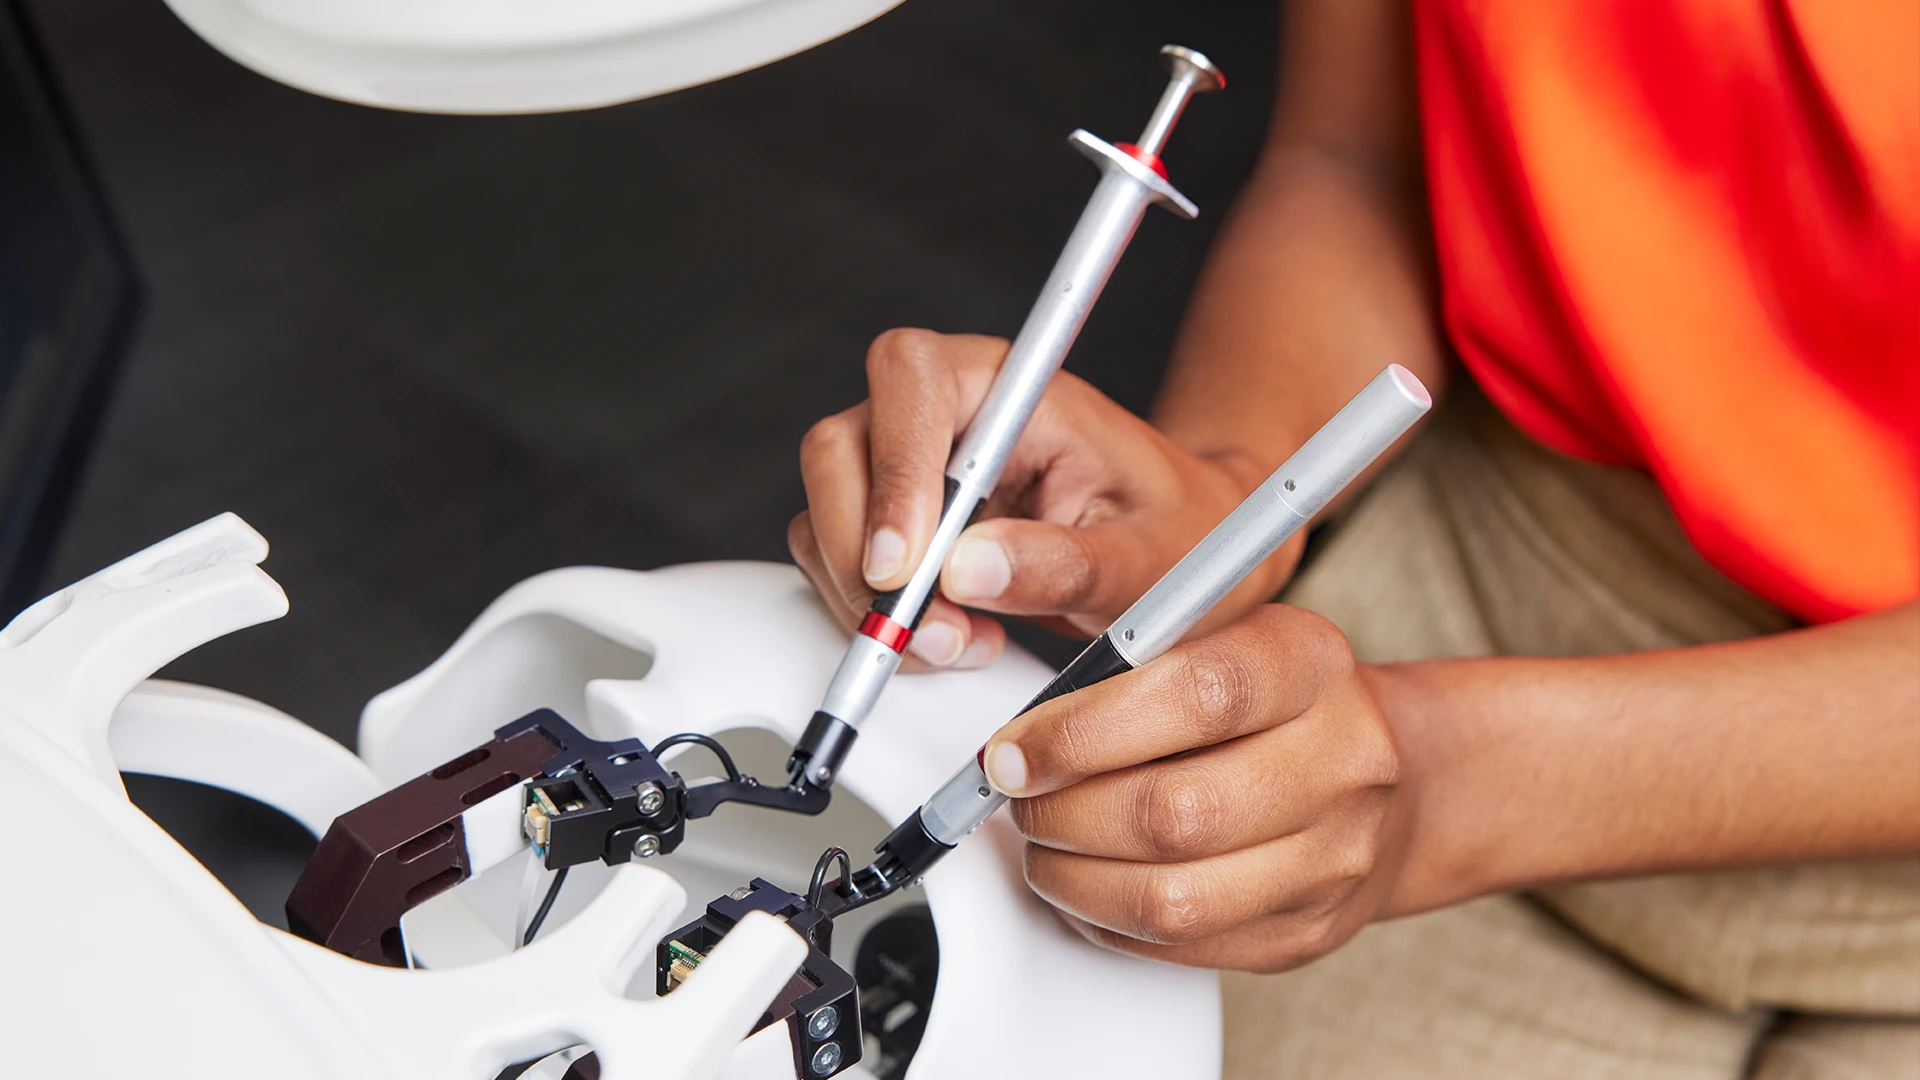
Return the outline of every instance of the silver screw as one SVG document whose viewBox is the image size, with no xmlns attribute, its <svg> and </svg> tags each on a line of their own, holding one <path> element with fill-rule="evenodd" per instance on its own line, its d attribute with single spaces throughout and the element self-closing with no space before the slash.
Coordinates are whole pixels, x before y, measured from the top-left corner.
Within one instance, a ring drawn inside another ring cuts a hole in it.
<svg viewBox="0 0 1920 1080">
<path fill-rule="evenodd" d="M 650 817 L 660 811 L 665 802 L 665 792 L 657 783 L 650 781 L 643 783 L 636 788 L 636 806 L 640 813 Z"/>
<path fill-rule="evenodd" d="M 812 780 L 818 785 L 824 786 L 831 782 L 834 773 L 830 767 L 820 766 L 812 770 L 810 774 Z"/>
<path fill-rule="evenodd" d="M 753 891 L 745 885 L 734 890 L 729 894 L 731 899 L 738 901 L 744 899 Z"/>
<path fill-rule="evenodd" d="M 1159 155 L 1190 98 L 1196 93 L 1222 90 L 1226 84 L 1225 76 L 1209 59 L 1199 52 L 1174 45 L 1165 45 L 1161 51 L 1164 66 L 1172 78 L 1136 144 L 1147 155 Z"/>
<path fill-rule="evenodd" d="M 840 1063 L 842 1054 L 839 1043 L 830 1042 L 821 1045 L 813 1055 L 810 1064 L 811 1071 L 817 1075 L 824 1076 L 832 1074 Z"/>
<path fill-rule="evenodd" d="M 638 858 L 648 858 L 660 853 L 661 848 L 660 837 L 650 833 L 642 833 L 635 839 L 632 849 L 633 855 Z"/>
<path fill-rule="evenodd" d="M 808 1034 L 816 1040 L 829 1038 L 837 1029 L 839 1018 L 835 1006 L 827 1005 L 820 1008 L 811 1014 L 807 1023 Z"/>
</svg>

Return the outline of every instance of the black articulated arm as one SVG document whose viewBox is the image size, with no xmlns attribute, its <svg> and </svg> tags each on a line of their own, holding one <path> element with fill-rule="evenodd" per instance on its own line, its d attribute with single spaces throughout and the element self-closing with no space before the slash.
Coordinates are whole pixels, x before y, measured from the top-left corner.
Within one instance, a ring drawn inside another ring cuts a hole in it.
<svg viewBox="0 0 1920 1080">
<path fill-rule="evenodd" d="M 825 810 L 830 793 L 784 785 L 767 786 L 741 773 L 721 743 L 701 733 L 670 736 L 650 749 L 637 739 L 604 741 L 591 738 L 552 710 L 540 709 L 495 730 L 495 738 L 337 817 L 287 899 L 288 924 L 298 935 L 345 954 L 394 967 L 409 964 L 398 926 L 403 913 L 468 879 L 473 871 L 466 844 L 464 812 L 513 787 L 522 787 L 522 829 L 545 867 L 554 871 L 596 860 L 611 865 L 673 852 L 685 838 L 686 821 L 705 817 L 729 801 L 812 815 Z M 692 784 L 658 762 L 665 749 L 697 743 L 715 754 L 726 777 Z"/>
</svg>

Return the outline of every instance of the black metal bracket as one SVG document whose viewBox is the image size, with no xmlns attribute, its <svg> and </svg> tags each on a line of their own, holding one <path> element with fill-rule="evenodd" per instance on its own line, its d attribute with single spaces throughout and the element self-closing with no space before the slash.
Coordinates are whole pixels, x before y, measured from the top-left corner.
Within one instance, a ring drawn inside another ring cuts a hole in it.
<svg viewBox="0 0 1920 1080">
<path fill-rule="evenodd" d="M 638 739 L 603 741 L 591 738 L 553 711 L 541 708 L 495 730 L 494 739 L 338 817 L 318 846 L 287 901 L 288 922 L 296 934 L 348 955 L 392 966 L 406 966 L 398 920 L 406 911 L 470 877 L 462 813 L 513 786 L 525 784 L 523 825 L 543 865 L 554 871 L 596 860 L 616 864 L 673 852 L 684 840 L 687 820 L 708 816 L 720 805 L 733 801 L 796 813 L 819 814 L 831 797 L 825 789 L 764 785 L 738 771 L 724 747 L 707 735 L 677 734 L 649 749 Z M 725 779 L 691 785 L 658 762 L 661 750 L 693 742 L 712 750 L 727 774 Z"/>
<path fill-rule="evenodd" d="M 820 906 L 757 877 L 749 885 L 712 901 L 701 917 L 669 934 L 657 947 L 656 993 L 668 995 L 748 912 L 762 911 L 781 919 L 808 942 L 809 953 L 792 978 L 775 997 L 753 1030 L 785 1022 L 792 1045 L 796 1077 L 831 1077 L 860 1061 L 864 1048 L 858 989 L 854 976 L 831 959 L 833 916 Z"/>
<path fill-rule="evenodd" d="M 533 722 L 561 744 L 561 749 L 543 764 L 540 776 L 527 782 L 526 823 L 534 848 L 550 871 L 598 860 L 611 865 L 673 851 L 684 838 L 686 787 L 680 777 L 662 767 L 653 753 L 637 738 L 609 742 L 592 739 L 551 712 L 543 709 L 497 731 L 499 735 Z"/>
<path fill-rule="evenodd" d="M 564 723 L 565 733 L 552 732 L 552 713 L 541 725 L 560 738 L 565 748 L 543 766 L 544 776 L 528 783 L 528 821 L 534 845 L 550 871 L 598 859 L 610 865 L 674 851 L 684 839 L 686 821 L 708 816 L 720 805 L 732 802 L 809 815 L 821 813 L 831 800 L 829 791 L 788 785 L 769 786 L 739 772 L 725 748 L 710 737 L 696 734 L 673 735 L 650 750 L 638 738 L 608 742 L 591 739 Z M 660 753 L 673 745 L 698 744 L 712 750 L 727 774 L 726 778 L 692 785 L 657 760 Z"/>
</svg>

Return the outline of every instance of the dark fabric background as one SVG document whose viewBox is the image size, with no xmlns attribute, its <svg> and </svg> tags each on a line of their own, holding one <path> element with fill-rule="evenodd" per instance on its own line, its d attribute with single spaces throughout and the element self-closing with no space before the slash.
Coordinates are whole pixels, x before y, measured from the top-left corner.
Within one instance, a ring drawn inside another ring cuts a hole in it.
<svg viewBox="0 0 1920 1080">
<path fill-rule="evenodd" d="M 34 0 L 33 8 L 149 291 L 150 306 L 45 585 L 50 590 L 223 509 L 239 512 L 274 544 L 266 567 L 292 597 L 289 617 L 206 646 L 167 672 L 267 700 L 349 744 L 362 702 L 429 663 L 498 592 L 535 571 L 581 562 L 636 567 L 715 558 L 785 559 L 784 524 L 803 505 L 795 447 L 809 423 L 862 398 L 864 345 L 895 324 L 1012 334 L 1092 186 L 1094 171 L 1063 143 L 1078 125 L 1113 140 L 1133 138 L 1164 83 L 1154 51 L 1167 40 L 1205 50 L 1230 74 L 1231 92 L 1196 102 L 1166 155 L 1175 180 L 1204 210 L 1200 224 L 1152 214 L 1068 365 L 1137 410 L 1148 406 L 1205 247 L 1257 153 L 1272 92 L 1274 4 L 915 0 L 845 38 L 764 69 L 666 97 L 590 113 L 510 118 L 451 118 L 383 112 L 307 96 L 239 68 L 194 36 L 157 0 Z"/>
</svg>

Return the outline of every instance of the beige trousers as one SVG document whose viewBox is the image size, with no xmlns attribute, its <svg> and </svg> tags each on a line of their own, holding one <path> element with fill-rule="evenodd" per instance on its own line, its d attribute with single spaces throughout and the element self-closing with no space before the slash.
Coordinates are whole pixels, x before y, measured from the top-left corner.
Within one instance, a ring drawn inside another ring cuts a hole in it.
<svg viewBox="0 0 1920 1080">
<path fill-rule="evenodd" d="M 1779 867 L 1602 882 L 1492 898 L 1367 928 L 1344 948 L 1298 971 L 1272 976 L 1226 975 L 1227 1078 L 1664 1078 L 1795 1080 L 1920 1078 L 1920 860 Z M 1719 575 L 1690 547 L 1656 487 L 1642 474 L 1564 459 L 1525 439 L 1468 387 L 1461 387 L 1408 452 L 1350 509 L 1284 598 L 1325 615 L 1347 632 L 1362 660 L 1385 661 L 1468 655 L 1582 655 L 1681 646 L 1782 631 L 1792 620 Z"/>
</svg>

